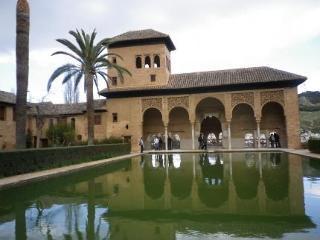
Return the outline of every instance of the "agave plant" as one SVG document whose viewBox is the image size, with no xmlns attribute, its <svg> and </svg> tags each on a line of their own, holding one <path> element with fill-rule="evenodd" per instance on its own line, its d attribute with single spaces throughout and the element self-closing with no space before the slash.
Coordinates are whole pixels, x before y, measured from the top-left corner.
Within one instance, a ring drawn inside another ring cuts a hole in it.
<svg viewBox="0 0 320 240">
<path fill-rule="evenodd" d="M 65 55 L 73 59 L 76 64 L 68 63 L 56 69 L 48 80 L 47 89 L 49 91 L 54 80 L 63 75 L 63 84 L 66 83 L 74 78 L 75 83 L 74 86 L 76 90 L 82 78 L 84 78 L 84 89 L 86 93 L 87 103 L 88 140 L 88 145 L 92 145 L 94 138 L 94 126 L 93 124 L 94 116 L 93 82 L 99 92 L 98 81 L 99 77 L 103 79 L 108 87 L 111 77 L 107 74 L 107 70 L 112 68 L 116 70 L 120 79 L 123 79 L 123 75 L 127 74 L 131 75 L 128 70 L 108 60 L 109 56 L 115 56 L 121 58 L 119 55 L 111 53 L 107 53 L 107 47 L 111 40 L 106 38 L 95 44 L 95 39 L 97 34 L 95 30 L 90 34 L 85 33 L 83 30 L 79 31 L 78 30 L 68 32 L 76 39 L 76 44 L 66 39 L 57 39 L 57 41 L 69 49 L 71 52 L 61 51 L 57 51 L 51 55 Z"/>
</svg>

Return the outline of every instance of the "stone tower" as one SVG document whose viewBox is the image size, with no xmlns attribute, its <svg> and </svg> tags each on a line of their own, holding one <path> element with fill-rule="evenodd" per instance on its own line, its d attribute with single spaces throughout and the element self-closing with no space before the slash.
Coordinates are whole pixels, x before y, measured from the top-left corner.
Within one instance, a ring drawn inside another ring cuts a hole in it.
<svg viewBox="0 0 320 240">
<path fill-rule="evenodd" d="M 112 38 L 111 43 L 108 48 L 109 53 L 119 54 L 122 58 L 115 56 L 110 57 L 110 61 L 128 69 L 131 72 L 132 76 L 125 75 L 123 81 L 118 77 L 115 70 L 109 70 L 108 74 L 112 79 L 110 86 L 110 89 L 128 90 L 131 88 L 149 88 L 159 86 L 167 85 L 171 71 L 171 61 L 170 52 L 176 49 L 169 35 L 150 29 L 135 31 L 130 31 Z"/>
</svg>

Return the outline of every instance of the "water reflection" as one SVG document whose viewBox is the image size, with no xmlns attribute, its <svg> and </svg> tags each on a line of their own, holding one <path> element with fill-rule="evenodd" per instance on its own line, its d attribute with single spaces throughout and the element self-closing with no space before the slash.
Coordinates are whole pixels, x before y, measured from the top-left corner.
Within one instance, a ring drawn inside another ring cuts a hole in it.
<svg viewBox="0 0 320 240">
<path fill-rule="evenodd" d="M 121 162 L 117 164 L 39 183 L 24 187 L 0 192 L 0 238 L 9 239 L 26 239 L 26 237 L 36 239 L 176 239 L 178 235 L 189 239 L 195 231 L 202 238 L 221 233 L 238 237 L 268 237 L 279 238 L 288 233 L 304 231 L 315 226 L 305 214 L 304 203 L 302 161 L 298 156 L 276 153 L 225 153 L 223 154 L 200 154 L 146 155 L 142 157 Z M 303 167 L 319 178 L 318 164 L 312 161 L 305 161 Z"/>
</svg>

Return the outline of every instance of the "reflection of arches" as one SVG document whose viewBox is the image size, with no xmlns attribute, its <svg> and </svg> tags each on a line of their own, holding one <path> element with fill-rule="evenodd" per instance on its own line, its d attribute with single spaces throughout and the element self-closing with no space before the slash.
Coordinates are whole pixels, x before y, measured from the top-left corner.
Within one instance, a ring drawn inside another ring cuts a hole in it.
<svg viewBox="0 0 320 240">
<path fill-rule="evenodd" d="M 153 199 L 157 199 L 161 197 L 163 195 L 164 191 L 165 178 L 166 178 L 165 172 L 163 168 L 159 167 L 156 168 L 152 166 L 152 159 L 150 159 L 151 155 L 147 155 L 148 159 L 145 159 L 145 162 L 143 170 L 144 172 L 144 188 L 147 195 Z M 157 159 L 158 162 L 159 160 L 159 166 L 164 165 L 161 163 L 161 159 Z"/>
<path fill-rule="evenodd" d="M 172 167 L 171 166 L 169 172 L 169 176 L 171 187 L 171 191 L 172 195 L 179 199 L 184 199 L 188 197 L 191 193 L 193 175 L 192 177 L 192 161 L 179 161 L 177 154 L 176 155 L 168 155 L 169 163 Z"/>
<path fill-rule="evenodd" d="M 262 132 L 266 133 L 269 137 L 269 133 L 275 131 L 279 134 L 280 138 L 281 146 L 283 147 L 287 147 L 286 127 L 284 111 L 282 105 L 276 102 L 267 102 L 262 108 L 261 128 L 261 132 Z"/>
<path fill-rule="evenodd" d="M 256 197 L 259 180 L 259 172 L 257 168 L 257 162 L 255 158 L 255 154 L 244 154 L 243 159 L 239 159 L 239 161 L 233 161 L 232 165 L 233 167 L 233 174 L 234 182 L 237 194 L 239 198 L 244 199 L 251 199 Z M 241 156 L 240 154 L 239 157 Z"/>
<path fill-rule="evenodd" d="M 289 179 L 288 164 L 288 160 L 286 159 L 281 158 L 282 153 L 269 153 L 267 159 L 270 159 L 270 161 L 266 168 L 265 166 L 263 169 L 263 180 L 265 185 L 266 193 L 268 197 L 269 198 L 276 201 L 281 200 L 287 197 L 288 197 Z"/>
<path fill-rule="evenodd" d="M 209 156 L 208 154 L 204 154 L 200 156 L 200 163 L 202 171 L 202 176 L 201 181 L 198 181 L 198 194 L 200 199 L 206 206 L 214 208 L 218 207 L 228 200 L 228 182 L 224 180 L 223 171 L 223 162 L 220 155 L 215 155 Z"/>
<path fill-rule="evenodd" d="M 237 105 L 233 108 L 232 115 L 231 127 L 232 145 L 233 147 L 240 148 L 244 146 L 250 147 L 254 147 L 255 142 L 254 139 L 254 135 L 256 128 L 256 123 L 254 115 L 254 111 L 250 105 L 248 104 L 242 103 Z M 252 139 L 249 135 L 248 134 L 252 135 Z"/>
<path fill-rule="evenodd" d="M 180 144 L 176 144 L 171 147 L 176 148 L 186 149 L 191 147 L 191 126 L 190 124 L 188 111 L 185 108 L 181 107 L 174 107 L 169 113 L 169 118 L 168 131 L 171 138 L 173 140 L 172 143 L 174 143 L 175 136 L 178 136 L 180 139 Z"/>
<path fill-rule="evenodd" d="M 162 115 L 160 111 L 158 109 L 154 108 L 149 108 L 144 112 L 143 117 L 143 138 L 145 142 L 145 146 L 147 150 L 151 148 L 151 142 L 150 142 L 153 138 L 153 136 L 163 135 L 164 133 L 164 127 L 162 119 Z"/>
</svg>

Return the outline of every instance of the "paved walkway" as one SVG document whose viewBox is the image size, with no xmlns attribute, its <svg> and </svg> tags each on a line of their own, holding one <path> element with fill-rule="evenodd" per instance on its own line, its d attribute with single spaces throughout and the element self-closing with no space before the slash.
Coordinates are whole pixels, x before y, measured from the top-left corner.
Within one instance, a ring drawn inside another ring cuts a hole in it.
<svg viewBox="0 0 320 240">
<path fill-rule="evenodd" d="M 119 160 L 126 159 L 142 155 L 139 153 L 134 153 L 130 154 L 111 158 L 95 161 L 84 163 L 67 166 L 64 167 L 47 170 L 30 173 L 18 175 L 0 179 L 0 190 L 29 183 L 31 182 L 38 181 L 50 178 L 64 175 L 80 171 L 86 169 L 88 169 L 100 166 L 106 165 Z"/>
<path fill-rule="evenodd" d="M 307 149 L 283 149 L 284 152 L 286 152 L 299 155 L 308 157 L 320 159 L 320 154 L 312 153 Z"/>
<path fill-rule="evenodd" d="M 0 179 L 0 190 L 29 183 L 31 182 L 38 181 L 50 178 L 64 175 L 80 171 L 86 169 L 88 169 L 100 166 L 106 165 L 119 160 L 126 159 L 142 155 L 142 154 L 138 153 L 134 153 L 126 155 L 111 158 L 68 166 L 42 171 L 19 175 L 6 178 Z M 266 152 L 279 151 L 286 152 L 303 156 L 315 158 L 320 159 L 320 154 L 310 153 L 310 151 L 306 149 L 302 149 L 298 150 L 294 149 L 287 149 L 277 148 L 279 149 L 271 148 L 262 148 L 258 149 L 252 148 L 248 148 L 244 149 L 210 149 L 206 151 L 200 150 L 180 150 L 158 151 L 153 150 L 149 151 L 145 151 L 143 154 L 152 153 L 162 153 L 160 154 L 169 153 L 201 153 L 206 152 L 210 153 L 225 152 Z"/>
</svg>

